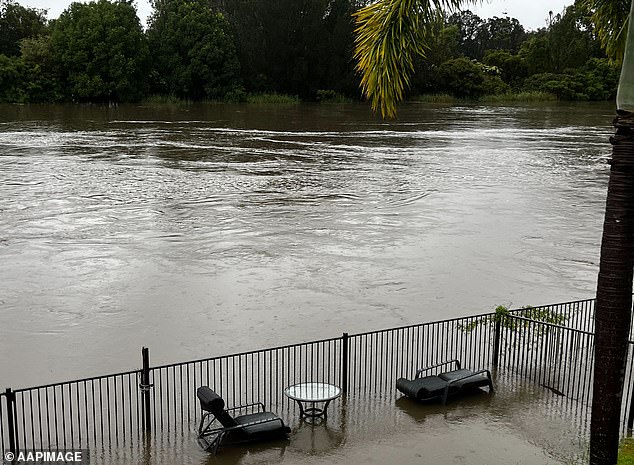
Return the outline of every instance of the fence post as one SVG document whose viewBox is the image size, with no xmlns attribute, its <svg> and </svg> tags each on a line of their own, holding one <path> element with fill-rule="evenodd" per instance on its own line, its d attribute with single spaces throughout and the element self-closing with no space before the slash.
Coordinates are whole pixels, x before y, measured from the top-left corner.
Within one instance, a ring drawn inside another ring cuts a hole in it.
<svg viewBox="0 0 634 465">
<path fill-rule="evenodd" d="M 634 427 L 634 388 L 632 391 L 632 395 L 630 398 L 630 411 L 627 418 L 627 430 L 631 432 Z"/>
<path fill-rule="evenodd" d="M 631 392 L 627 426 L 628 431 L 631 431 L 634 427 L 634 386 L 631 386 L 632 392 Z M 628 357 L 634 357 L 634 349 L 631 349 L 632 345 L 628 344 Z M 634 363 L 634 360 L 631 362 Z"/>
<path fill-rule="evenodd" d="M 495 319 L 494 339 L 493 358 L 493 366 L 497 371 L 499 363 L 499 357 L 501 337 L 501 319 L 504 316 L 496 314 Z"/>
<path fill-rule="evenodd" d="M 341 382 L 342 386 L 342 392 L 346 393 L 348 389 L 348 366 L 349 338 L 349 334 L 345 331 L 342 336 L 342 377 Z"/>
<path fill-rule="evenodd" d="M 16 454 L 16 443 L 15 412 L 14 408 L 15 404 L 15 394 L 11 388 L 6 388 L 5 394 L 7 406 L 7 421 L 8 427 L 9 449 L 12 454 Z"/>
<path fill-rule="evenodd" d="M 143 346 L 142 351 L 143 366 L 141 376 L 141 384 L 140 388 L 142 392 L 144 408 L 143 414 L 144 432 L 149 433 L 151 432 L 151 421 L 150 398 L 150 392 L 151 386 L 150 382 L 149 357 L 149 349 Z"/>
</svg>

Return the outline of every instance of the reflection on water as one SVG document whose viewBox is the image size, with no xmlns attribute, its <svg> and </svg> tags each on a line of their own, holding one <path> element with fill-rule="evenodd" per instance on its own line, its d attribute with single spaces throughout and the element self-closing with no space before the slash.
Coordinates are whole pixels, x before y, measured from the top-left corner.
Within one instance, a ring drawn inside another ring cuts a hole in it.
<svg viewBox="0 0 634 465">
<path fill-rule="evenodd" d="M 330 426 L 327 420 L 321 423 L 313 424 L 302 421 L 294 431 L 290 439 L 293 445 L 293 448 L 303 452 L 304 454 L 313 456 L 330 454 L 335 450 L 342 447 L 345 443 L 346 438 L 345 431 L 345 422 L 338 428 Z"/>
<path fill-rule="evenodd" d="M 138 367 L 140 346 L 150 346 L 154 364 L 374 329 L 486 311 L 499 304 L 533 305 L 592 296 L 595 284 L 606 184 L 611 112 L 610 106 L 456 107 L 407 105 L 396 122 L 381 122 L 364 105 L 271 107 L 210 105 L 175 108 L 128 107 L 4 106 L 0 107 L 0 343 L 5 356 L 0 361 L 0 373 L 5 383 L 14 387 Z"/>
</svg>

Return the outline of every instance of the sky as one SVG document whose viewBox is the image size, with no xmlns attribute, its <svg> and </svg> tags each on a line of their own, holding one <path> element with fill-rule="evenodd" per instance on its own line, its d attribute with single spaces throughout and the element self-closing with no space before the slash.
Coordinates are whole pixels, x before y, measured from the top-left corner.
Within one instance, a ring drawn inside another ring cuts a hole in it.
<svg viewBox="0 0 634 465">
<path fill-rule="evenodd" d="M 472 5 L 468 8 L 481 17 L 486 18 L 496 16 L 500 17 L 507 16 L 517 18 L 526 29 L 534 30 L 545 26 L 549 10 L 556 14 L 562 12 L 565 7 L 572 4 L 575 0 L 485 0 Z M 48 10 L 48 19 L 57 18 L 70 4 L 73 0 L 17 0 L 20 4 L 31 7 Z M 136 0 L 139 17 L 144 25 L 152 10 L 148 0 Z"/>
</svg>

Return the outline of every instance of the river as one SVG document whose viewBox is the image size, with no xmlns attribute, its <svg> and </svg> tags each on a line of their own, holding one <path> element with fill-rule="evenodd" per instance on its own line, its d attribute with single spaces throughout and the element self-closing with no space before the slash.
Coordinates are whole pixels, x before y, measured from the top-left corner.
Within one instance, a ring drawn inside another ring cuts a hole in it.
<svg viewBox="0 0 634 465">
<path fill-rule="evenodd" d="M 0 378 L 3 386 L 18 387 L 140 367 L 140 347 L 150 346 L 153 365 L 264 347 L 490 311 L 499 304 L 518 307 L 593 297 L 595 290 L 607 179 L 613 105 L 559 104 L 521 106 L 459 106 L 405 104 L 397 121 L 382 121 L 361 104 L 344 105 L 238 106 L 226 105 L 152 106 L 0 106 Z"/>
</svg>

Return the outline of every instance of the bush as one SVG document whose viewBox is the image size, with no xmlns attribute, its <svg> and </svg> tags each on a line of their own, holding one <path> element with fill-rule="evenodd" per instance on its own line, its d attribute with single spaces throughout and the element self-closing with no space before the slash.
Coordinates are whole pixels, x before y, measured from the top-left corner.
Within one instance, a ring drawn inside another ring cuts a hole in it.
<svg viewBox="0 0 634 465">
<path fill-rule="evenodd" d="M 333 90 L 317 90 L 316 95 L 316 100 L 321 103 L 351 103 L 353 100 Z"/>
<path fill-rule="evenodd" d="M 421 102 L 428 103 L 439 103 L 452 104 L 456 102 L 456 97 L 448 94 L 423 94 L 415 98 L 416 100 Z"/>
<path fill-rule="evenodd" d="M 534 102 L 553 101 L 557 100 L 557 96 L 550 93 L 538 91 L 532 91 L 530 92 L 513 92 L 501 94 L 484 96 L 480 100 L 484 102 L 491 103 L 523 102 L 526 103 Z"/>
<path fill-rule="evenodd" d="M 248 94 L 246 98 L 246 102 L 252 104 L 297 104 L 301 102 L 298 96 L 287 95 L 283 94 L 271 93 L 263 93 L 259 94 Z"/>
<path fill-rule="evenodd" d="M 500 71 L 497 67 L 484 65 L 475 60 L 471 60 L 464 57 L 445 61 L 438 69 L 437 73 L 439 82 L 439 87 L 443 90 L 461 98 L 477 98 L 483 95 L 504 93 L 510 90 L 509 86 L 504 83 L 500 77 Z"/>
<path fill-rule="evenodd" d="M 563 100 L 590 100 L 594 101 L 615 99 L 618 82 L 618 67 L 609 63 L 606 59 L 594 59 L 588 61 L 584 67 L 580 69 L 561 74 L 549 73 L 542 73 L 531 76 L 525 81 L 525 89 L 529 91 L 538 91 L 551 93 Z"/>
<path fill-rule="evenodd" d="M 529 91 L 540 91 L 555 94 L 559 99 L 568 100 L 587 100 L 587 96 L 584 92 L 584 88 L 583 83 L 579 81 L 578 76 L 570 74 L 541 73 L 530 76 L 525 82 L 525 89 Z"/>
</svg>

